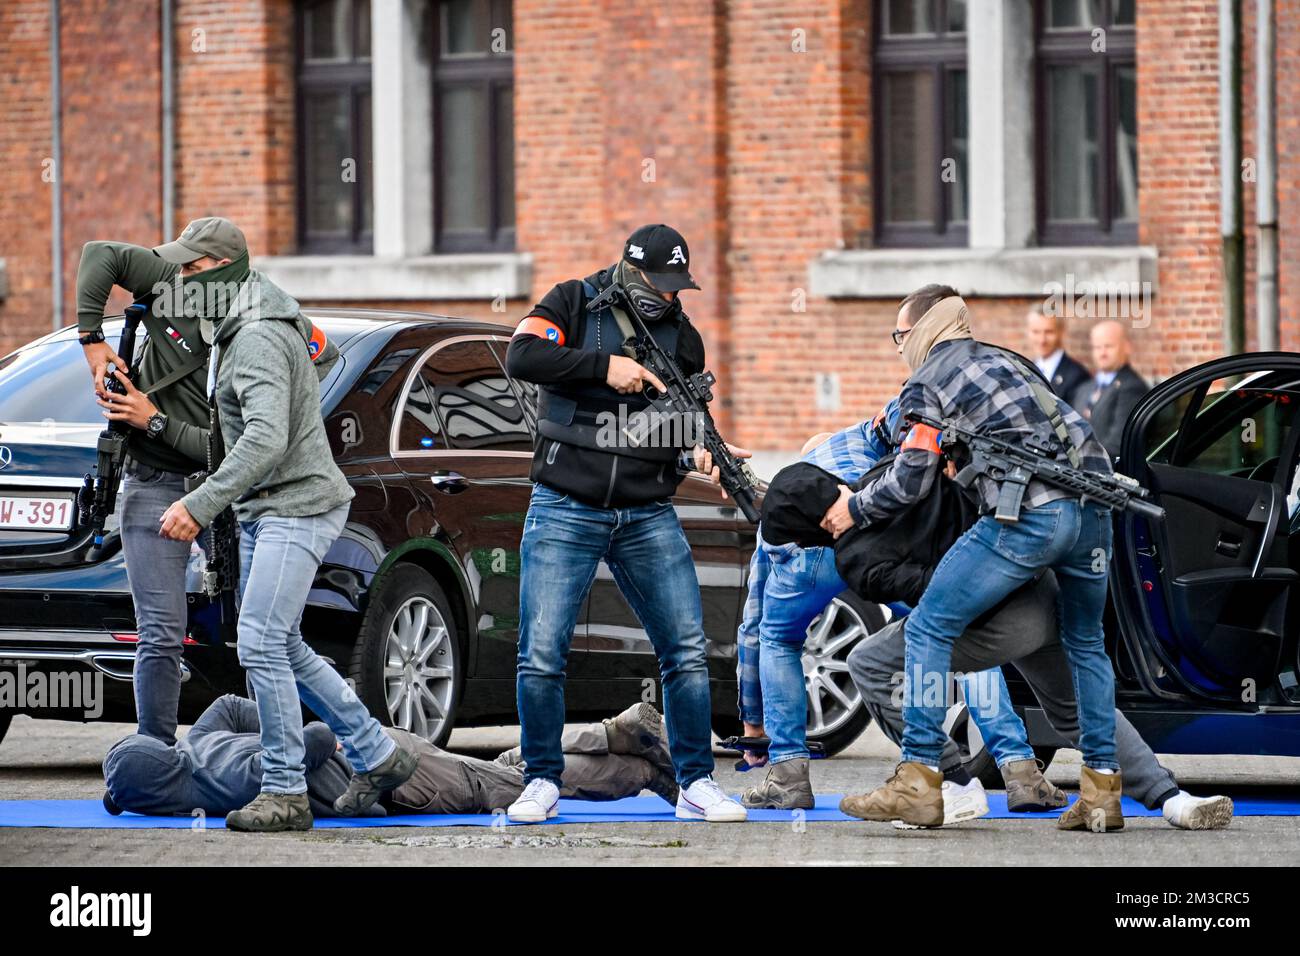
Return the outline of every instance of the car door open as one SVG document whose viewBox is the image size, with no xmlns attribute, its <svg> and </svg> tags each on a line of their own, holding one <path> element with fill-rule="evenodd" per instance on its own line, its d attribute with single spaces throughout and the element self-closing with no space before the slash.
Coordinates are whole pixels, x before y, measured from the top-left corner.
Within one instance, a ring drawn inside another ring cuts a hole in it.
<svg viewBox="0 0 1300 956">
<path fill-rule="evenodd" d="M 1300 597 L 1291 523 L 1296 516 L 1297 411 L 1300 407 L 1300 356 L 1273 354 L 1235 357 L 1205 364 L 1154 388 L 1137 406 L 1125 429 L 1120 469 L 1148 486 L 1168 517 L 1158 524 L 1122 514 L 1117 523 L 1113 590 L 1120 619 L 1144 685 L 1164 697 L 1206 697 L 1250 705 L 1263 687 L 1273 686 L 1285 668 L 1283 648 L 1294 647 Z"/>
</svg>

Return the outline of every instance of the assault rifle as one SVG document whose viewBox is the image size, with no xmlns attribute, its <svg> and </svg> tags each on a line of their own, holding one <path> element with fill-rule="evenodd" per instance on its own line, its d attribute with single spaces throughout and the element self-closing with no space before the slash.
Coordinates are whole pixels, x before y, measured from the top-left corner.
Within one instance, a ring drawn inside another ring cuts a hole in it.
<svg viewBox="0 0 1300 956">
<path fill-rule="evenodd" d="M 946 451 L 957 446 L 966 446 L 971 460 L 957 475 L 955 481 L 966 489 L 982 474 L 1000 483 L 1000 491 L 994 517 L 1001 523 L 1018 523 L 1022 499 L 1029 482 L 1034 479 L 1112 508 L 1126 510 L 1152 521 L 1164 521 L 1165 509 L 1147 500 L 1150 493 L 1133 479 L 1121 474 L 1101 474 L 1085 471 L 1055 458 L 1058 449 L 1055 441 L 1032 436 L 1019 445 L 975 431 L 952 420 L 938 421 L 913 409 L 903 413 L 906 420 L 936 429 L 941 433 L 941 448 Z"/>
<path fill-rule="evenodd" d="M 95 471 L 86 474 L 77 498 L 79 524 L 92 530 L 92 547 L 98 549 L 104 546 L 106 522 L 114 513 L 125 461 L 127 443 L 132 429 L 125 421 L 110 421 L 98 437 Z M 147 310 L 143 303 L 134 303 L 125 309 L 123 329 L 116 352 L 127 367 L 119 369 L 134 383 L 137 371 L 134 362 L 137 330 Z M 119 394 L 126 394 L 126 387 L 111 373 L 104 378 L 104 389 Z"/>
<path fill-rule="evenodd" d="M 715 376 L 707 370 L 688 376 L 684 374 L 672 356 L 667 353 L 652 336 L 639 316 L 626 300 L 626 295 L 615 281 L 587 305 L 592 312 L 611 304 L 616 304 L 632 323 L 632 334 L 624 344 L 624 352 L 650 371 L 665 385 L 666 391 L 662 393 L 648 384 L 643 392 L 655 411 L 666 416 L 675 416 L 694 421 L 699 427 L 699 442 L 711 455 L 714 465 L 719 468 L 721 486 L 735 502 L 748 521 L 756 525 L 761 517 L 755 501 L 755 489 L 759 481 L 747 462 L 732 454 L 719 433 L 708 407 L 713 398 L 712 386 L 716 381 Z"/>
</svg>

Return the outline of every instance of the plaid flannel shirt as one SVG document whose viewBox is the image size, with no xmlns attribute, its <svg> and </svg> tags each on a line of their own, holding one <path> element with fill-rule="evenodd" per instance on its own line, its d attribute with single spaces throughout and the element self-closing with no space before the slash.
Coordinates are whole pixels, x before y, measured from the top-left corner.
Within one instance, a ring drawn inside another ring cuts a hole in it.
<svg viewBox="0 0 1300 956">
<path fill-rule="evenodd" d="M 1023 372 L 1003 350 L 970 339 L 939 343 L 904 387 L 898 402 L 903 416 L 913 409 L 933 420 L 955 419 L 974 430 L 1014 442 L 1050 426 Z M 897 515 L 925 496 L 940 470 L 941 456 L 938 430 L 924 425 L 908 425 L 905 420 L 900 423 L 900 450 L 891 467 L 848 500 L 853 521 L 862 526 Z M 1111 473 L 1111 462 L 1086 421 L 1062 400 L 1058 406 L 1083 470 L 1104 474 Z M 1032 479 L 1025 493 L 1024 506 L 1032 508 L 1072 496 L 1070 492 Z M 982 475 L 975 481 L 983 512 L 995 511 L 999 488 L 996 481 Z"/>
</svg>

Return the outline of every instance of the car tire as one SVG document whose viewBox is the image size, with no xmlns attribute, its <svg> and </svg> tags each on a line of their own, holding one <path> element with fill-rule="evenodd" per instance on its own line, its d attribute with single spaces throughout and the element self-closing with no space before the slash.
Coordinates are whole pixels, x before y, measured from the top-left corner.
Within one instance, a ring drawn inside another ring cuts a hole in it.
<svg viewBox="0 0 1300 956">
<path fill-rule="evenodd" d="M 362 621 L 348 673 L 362 702 L 383 724 L 407 730 L 441 747 L 452 731 L 464 681 L 464 655 L 454 617 L 443 590 L 428 572 L 412 564 L 397 564 L 378 581 Z"/>
<path fill-rule="evenodd" d="M 886 620 L 883 608 L 865 600 L 849 589 L 832 599 L 825 610 L 810 623 L 804 648 L 805 688 L 809 711 L 807 735 L 809 743 L 818 743 L 827 757 L 846 749 L 863 731 L 871 721 L 871 717 L 847 671 L 845 660 L 859 642 L 885 625 Z M 829 689 L 832 684 L 840 692 L 838 697 Z M 814 704 L 814 691 L 818 696 Z"/>
</svg>

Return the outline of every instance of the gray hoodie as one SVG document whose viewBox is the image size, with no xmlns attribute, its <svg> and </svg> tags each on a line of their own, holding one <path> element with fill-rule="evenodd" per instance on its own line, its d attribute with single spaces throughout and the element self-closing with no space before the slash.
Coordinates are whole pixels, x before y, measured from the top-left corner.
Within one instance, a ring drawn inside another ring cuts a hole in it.
<svg viewBox="0 0 1300 956">
<path fill-rule="evenodd" d="M 323 514 L 350 500 L 355 495 L 333 460 L 321 414 L 319 385 L 338 356 L 337 350 L 312 339 L 312 322 L 302 315 L 297 301 L 254 270 L 241 286 L 237 300 L 225 318 L 214 324 L 217 401 L 226 453 L 223 461 L 201 486 L 181 499 L 196 522 L 205 527 L 228 505 L 234 504 L 239 521 L 253 521 L 267 514 L 288 517 Z M 314 363 L 308 348 L 316 348 L 319 360 Z"/>
</svg>

